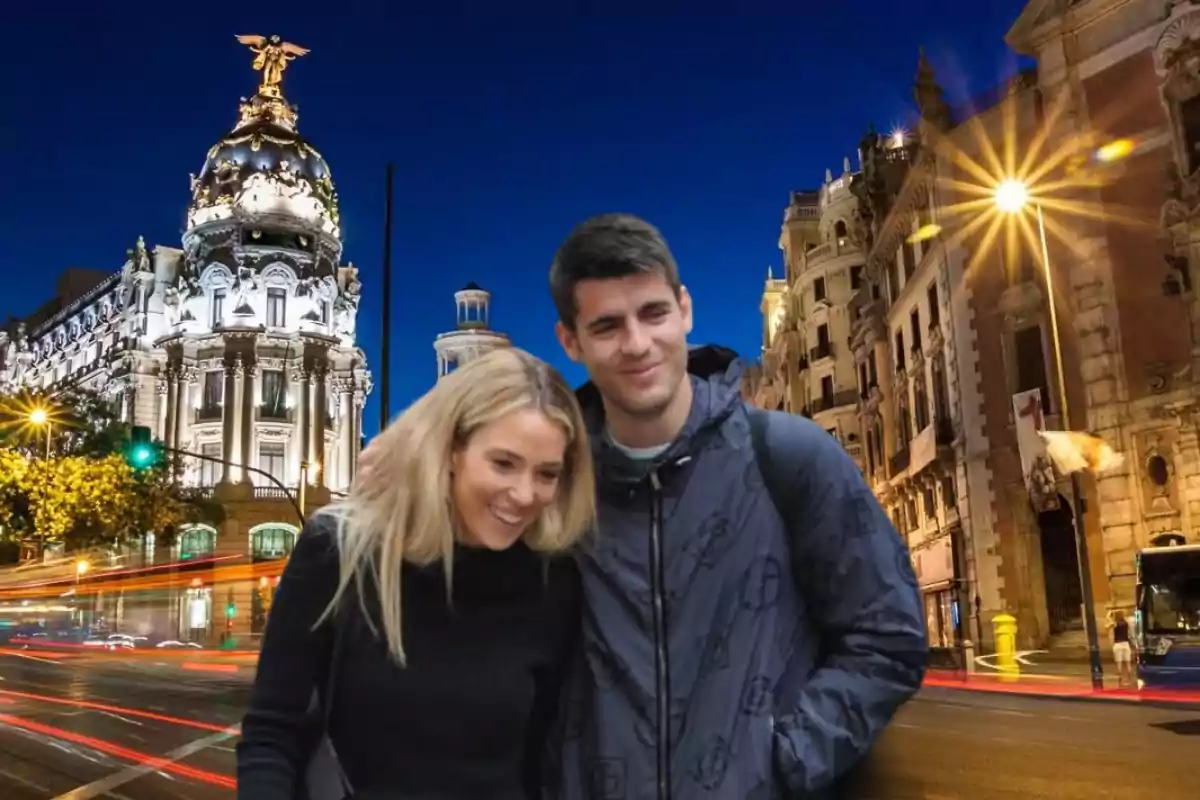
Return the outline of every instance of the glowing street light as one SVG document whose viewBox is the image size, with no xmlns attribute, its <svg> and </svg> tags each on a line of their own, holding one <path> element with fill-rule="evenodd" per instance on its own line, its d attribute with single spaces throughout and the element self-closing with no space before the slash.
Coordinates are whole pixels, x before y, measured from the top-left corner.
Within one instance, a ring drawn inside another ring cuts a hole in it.
<svg viewBox="0 0 1200 800">
<path fill-rule="evenodd" d="M 27 419 L 30 424 L 36 427 L 40 427 L 44 426 L 46 430 L 45 445 L 45 457 L 49 459 L 51 451 L 51 438 L 53 426 L 51 412 L 44 407 L 39 406 L 30 410 L 27 415 Z"/>
<path fill-rule="evenodd" d="M 1002 213 L 1019 215 L 1032 202 L 1037 222 L 1052 342 L 1055 360 L 1061 430 L 1072 431 L 1069 408 L 1053 277 L 1048 250 L 1042 205 L 1031 198 L 1028 186 L 1020 180 L 1008 178 L 997 184 L 994 195 L 995 205 Z M 1078 471 L 1072 471 L 1071 476 L 1073 515 L 1085 628 L 1088 641 L 1092 681 L 1097 688 L 1103 688 L 1103 675 L 1099 652 L 1098 634 L 1094 608 L 1084 515 L 1083 493 Z"/>
<path fill-rule="evenodd" d="M 1007 214 L 1017 213 L 1023 210 L 1030 200 L 1030 194 L 1028 186 L 1021 181 L 1009 178 L 1000 182 L 995 191 L 994 196 L 996 205 L 999 210 Z"/>
</svg>

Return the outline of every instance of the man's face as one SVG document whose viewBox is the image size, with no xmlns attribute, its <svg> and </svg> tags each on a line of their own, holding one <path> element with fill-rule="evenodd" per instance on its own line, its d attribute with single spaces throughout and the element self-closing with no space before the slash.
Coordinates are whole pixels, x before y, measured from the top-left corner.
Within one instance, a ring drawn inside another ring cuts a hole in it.
<svg viewBox="0 0 1200 800">
<path fill-rule="evenodd" d="M 570 358 L 583 364 L 605 400 L 623 413 L 640 418 L 652 418 L 666 410 L 685 378 L 687 366 L 687 336 L 692 328 L 692 308 L 687 289 L 681 289 L 678 299 L 661 272 L 649 272 L 620 278 L 581 281 L 574 290 L 578 313 L 573 331 L 560 321 L 556 329 L 559 341 Z"/>
</svg>

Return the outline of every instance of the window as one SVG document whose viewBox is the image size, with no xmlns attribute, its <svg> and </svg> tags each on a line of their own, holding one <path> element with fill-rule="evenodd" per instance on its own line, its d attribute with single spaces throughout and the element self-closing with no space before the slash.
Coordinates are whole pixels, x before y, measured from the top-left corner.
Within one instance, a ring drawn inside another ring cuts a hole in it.
<svg viewBox="0 0 1200 800">
<path fill-rule="evenodd" d="M 286 289 L 276 288 L 267 288 L 266 323 L 268 327 L 284 327 L 286 323 Z"/>
<path fill-rule="evenodd" d="M 846 223 L 842 220 L 838 220 L 835 224 L 835 236 L 839 239 L 839 243 L 848 236 L 848 231 Z"/>
<path fill-rule="evenodd" d="M 904 338 L 902 330 L 895 333 L 895 352 L 894 356 L 896 363 L 897 370 L 902 370 L 906 369 L 906 354 L 904 346 Z"/>
<path fill-rule="evenodd" d="M 876 469 L 874 430 L 868 430 L 866 440 L 867 462 L 867 468 L 868 474 L 873 474 Z"/>
<path fill-rule="evenodd" d="M 910 322 L 913 350 L 922 350 L 922 340 L 923 338 L 921 333 L 919 309 L 914 309 L 910 315 Z"/>
<path fill-rule="evenodd" d="M 821 389 L 821 403 L 823 408 L 826 409 L 833 407 L 834 393 L 834 384 L 832 376 L 823 376 L 820 383 Z"/>
<path fill-rule="evenodd" d="M 266 369 L 262 371 L 261 398 L 261 417 L 272 419 L 285 419 L 287 415 L 287 389 L 283 370 Z"/>
<path fill-rule="evenodd" d="M 1180 103 L 1180 114 L 1183 130 L 1185 150 L 1189 161 L 1187 170 L 1190 174 L 1200 167 L 1200 94 Z"/>
<path fill-rule="evenodd" d="M 1015 392 L 1019 393 L 1035 389 L 1040 389 L 1043 407 L 1049 408 L 1052 399 L 1049 392 L 1041 326 L 1033 326 L 1016 331 L 1013 336 L 1015 356 L 1016 382 Z"/>
<path fill-rule="evenodd" d="M 179 560 L 193 560 L 212 556 L 215 549 L 216 532 L 211 528 L 204 526 L 193 526 L 181 532 L 179 540 Z"/>
<path fill-rule="evenodd" d="M 818 347 L 823 348 L 827 348 L 830 343 L 829 332 L 829 326 L 826 324 L 822 324 L 818 326 L 817 333 Z"/>
<path fill-rule="evenodd" d="M 925 370 L 918 370 L 913 382 L 915 430 L 923 431 L 929 423 L 928 395 L 927 391 Z"/>
<path fill-rule="evenodd" d="M 287 557 L 293 549 L 296 537 L 296 532 L 292 527 L 279 524 L 266 524 L 251 531 L 251 549 L 253 561 L 275 560 Z"/>
<path fill-rule="evenodd" d="M 860 397 L 865 400 L 869 395 L 869 385 L 867 364 L 864 362 L 859 365 L 859 379 Z"/>
<path fill-rule="evenodd" d="M 878 385 L 877 356 L 877 352 L 873 349 L 868 356 L 868 388 L 873 387 Z"/>
<path fill-rule="evenodd" d="M 916 263 L 916 256 L 914 247 L 912 243 L 906 239 L 901 247 L 905 284 L 911 279 L 915 271 Z"/>
<path fill-rule="evenodd" d="M 820 302 L 826 300 L 826 289 L 825 280 L 822 276 L 815 279 L 813 286 L 814 298 L 815 302 Z"/>
<path fill-rule="evenodd" d="M 220 442 L 201 443 L 200 454 L 206 458 L 201 459 L 199 465 L 199 485 L 203 487 L 215 486 L 220 480 L 223 470 L 223 465 L 217 462 L 222 458 L 222 446 Z M 212 461 L 207 459 L 218 459 L 218 461 Z"/>
<path fill-rule="evenodd" d="M 857 290 L 861 287 L 863 280 L 863 266 L 854 266 L 850 268 L 850 282 L 852 290 Z"/>
<path fill-rule="evenodd" d="M 935 492 L 932 487 L 927 487 L 922 491 L 922 496 L 924 515 L 926 519 L 936 519 L 936 503 Z"/>
<path fill-rule="evenodd" d="M 957 503 L 956 482 L 954 476 L 947 476 L 942 479 L 941 483 L 943 506 L 948 510 L 955 510 Z"/>
<path fill-rule="evenodd" d="M 950 411 L 948 395 L 948 386 L 944 353 L 939 352 L 934 361 L 932 369 L 934 400 L 934 411 L 936 419 L 949 422 L 950 418 Z"/>
<path fill-rule="evenodd" d="M 284 477 L 285 445 L 281 442 L 260 442 L 259 449 L 258 469 L 280 480 Z M 269 479 L 262 475 L 254 475 L 256 485 L 264 486 L 274 485 Z"/>
<path fill-rule="evenodd" d="M 218 327 L 223 324 L 224 316 L 224 307 L 226 296 L 226 289 L 215 289 L 212 294 L 210 322 L 211 327 Z"/>
<path fill-rule="evenodd" d="M 887 268 L 888 298 L 888 303 L 895 303 L 899 297 L 900 293 L 900 283 L 899 272 L 901 268 L 899 264 L 893 264 Z"/>
<path fill-rule="evenodd" d="M 929 322 L 931 327 L 938 326 L 940 321 L 939 297 L 936 282 L 930 285 L 927 293 Z"/>
<path fill-rule="evenodd" d="M 202 419 L 221 418 L 224 384 L 224 370 L 207 370 L 204 376 L 203 393 L 201 402 L 200 415 Z"/>
</svg>

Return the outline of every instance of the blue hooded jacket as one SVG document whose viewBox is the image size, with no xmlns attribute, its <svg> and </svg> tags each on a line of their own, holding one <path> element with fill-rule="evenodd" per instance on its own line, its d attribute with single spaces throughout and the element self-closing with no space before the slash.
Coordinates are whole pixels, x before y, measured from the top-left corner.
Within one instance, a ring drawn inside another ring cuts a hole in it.
<svg viewBox="0 0 1200 800">
<path fill-rule="evenodd" d="M 921 601 L 906 547 L 852 461 L 833 437 L 804 417 L 748 409 L 740 394 L 740 368 L 734 352 L 707 346 L 691 351 L 689 365 L 695 398 L 685 428 L 649 471 L 638 467 L 604 437 L 599 393 L 590 384 L 579 391 L 595 449 L 600 522 L 594 542 L 579 555 L 585 598 L 583 644 L 566 699 L 557 797 L 567 800 L 739 800 L 830 796 L 835 782 L 862 758 L 898 709 L 919 688 L 928 656 Z M 750 434 L 750 414 L 764 414 L 770 467 L 794 493 L 777 507 L 764 479 Z"/>
</svg>

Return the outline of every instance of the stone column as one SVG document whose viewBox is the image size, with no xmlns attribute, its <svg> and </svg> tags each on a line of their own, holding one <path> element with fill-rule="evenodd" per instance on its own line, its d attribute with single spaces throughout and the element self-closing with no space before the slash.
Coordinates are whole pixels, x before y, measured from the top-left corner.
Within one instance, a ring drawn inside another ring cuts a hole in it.
<svg viewBox="0 0 1200 800">
<path fill-rule="evenodd" d="M 240 353 L 235 357 L 234 366 L 234 393 L 231 408 L 227 402 L 227 411 L 233 420 L 230 442 L 233 455 L 228 459 L 240 467 L 245 465 L 246 461 L 242 445 L 242 427 L 244 398 L 246 393 L 245 386 L 244 363 Z M 245 482 L 246 476 L 244 469 L 237 469 L 237 483 Z"/>
<path fill-rule="evenodd" d="M 329 487 L 329 466 L 326 462 L 326 424 L 328 417 L 328 378 L 326 365 L 322 365 L 316 372 L 314 391 L 313 462 L 318 468 L 318 485 Z"/>
<path fill-rule="evenodd" d="M 157 419 L 155 427 L 155 437 L 166 443 L 167 432 L 170 428 L 168 418 L 171 402 L 172 382 L 171 369 L 168 368 L 156 378 L 157 414 Z"/>
<path fill-rule="evenodd" d="M 182 368 L 177 377 L 175 412 L 175 447 L 184 449 L 188 448 L 187 434 L 191 409 L 191 396 L 193 384 L 198 383 L 198 373 L 192 368 Z"/>
<path fill-rule="evenodd" d="M 167 371 L 166 382 L 165 413 L 164 428 L 161 436 L 168 447 L 179 447 L 176 439 L 178 428 L 177 417 L 180 405 L 179 400 L 181 376 L 178 369 L 170 366 Z"/>
<path fill-rule="evenodd" d="M 242 394 L 240 428 L 240 436 L 241 462 L 244 466 L 253 466 L 253 435 L 255 415 L 254 411 L 259 395 L 258 377 L 259 371 L 256 363 L 252 360 L 246 362 L 243 367 Z M 250 472 L 243 472 L 243 480 L 253 483 Z"/>
<path fill-rule="evenodd" d="M 306 381 L 305 373 L 301 365 L 290 367 L 289 376 L 289 412 L 292 421 L 293 427 L 288 446 L 288 457 L 289 469 L 294 477 L 294 481 L 298 484 L 300 480 L 300 465 L 305 460 L 304 441 L 304 435 L 303 400 Z"/>
<path fill-rule="evenodd" d="M 300 430 L 301 435 L 300 442 L 300 463 L 307 462 L 311 464 L 312 458 L 312 433 L 313 427 L 312 398 L 313 380 L 311 371 L 305 369 L 300 387 L 300 399 L 301 403 L 300 412 L 301 425 Z M 305 477 L 301 473 L 300 480 Z"/>
<path fill-rule="evenodd" d="M 353 388 L 352 379 L 342 377 L 337 385 L 338 395 L 337 411 L 339 417 L 337 421 L 338 439 L 338 460 L 339 464 L 338 483 L 348 488 L 351 480 L 354 451 L 355 410 L 353 400 Z"/>
<path fill-rule="evenodd" d="M 236 436 L 236 377 L 240 364 L 233 362 L 226 362 L 224 369 L 224 386 L 222 402 L 223 441 L 222 450 L 222 457 L 225 462 L 222 466 L 222 483 L 231 483 L 233 479 L 233 468 L 231 464 L 236 460 L 236 454 L 234 444 Z"/>
</svg>

